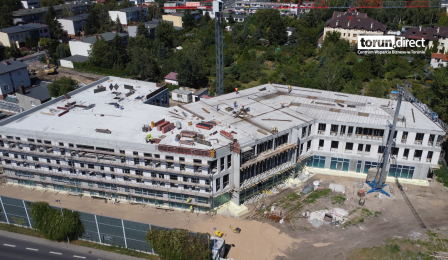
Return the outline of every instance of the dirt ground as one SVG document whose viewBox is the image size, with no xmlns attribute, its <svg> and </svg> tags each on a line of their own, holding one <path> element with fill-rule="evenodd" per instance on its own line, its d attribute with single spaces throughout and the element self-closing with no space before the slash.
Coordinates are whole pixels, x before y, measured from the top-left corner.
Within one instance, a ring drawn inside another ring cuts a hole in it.
<svg viewBox="0 0 448 260">
<path fill-rule="evenodd" d="M 318 175 L 307 182 L 311 183 L 315 180 L 321 180 L 326 188 L 331 183 L 345 185 L 348 200 L 342 205 L 333 205 L 329 198 L 338 194 L 332 192 L 329 197 L 321 198 L 314 203 L 304 207 L 303 211 L 307 210 L 312 211 L 335 207 L 342 208 L 349 211 L 359 210 L 348 217 L 355 220 L 356 224 L 343 227 L 334 227 L 328 224 L 315 228 L 306 220 L 291 219 L 291 223 L 278 224 L 268 220 L 261 220 L 269 223 L 273 226 L 279 228 L 280 232 L 288 235 L 293 239 L 301 238 L 302 242 L 292 242 L 288 249 L 282 252 L 284 256 L 278 255 L 274 260 L 299 259 L 347 259 L 347 254 L 356 248 L 371 247 L 380 244 L 384 244 L 386 239 L 393 237 L 398 237 L 416 239 L 426 239 L 426 231 L 430 229 L 440 229 L 445 230 L 448 225 L 448 220 L 445 215 L 448 208 L 448 204 L 444 198 L 448 193 L 440 184 L 434 183 L 429 187 L 420 187 L 412 185 L 403 185 L 405 192 L 422 221 L 427 228 L 421 228 L 419 223 L 414 216 L 395 183 L 390 184 L 395 187 L 395 195 L 391 194 L 390 198 L 383 195 L 378 199 L 378 193 L 368 195 L 364 206 L 360 206 L 355 202 L 353 190 L 358 191 L 356 179 Z M 373 214 L 371 216 L 361 215 L 363 219 L 361 223 L 359 214 L 363 207 Z M 364 189 L 371 189 L 364 185 Z"/>
<path fill-rule="evenodd" d="M 430 187 L 421 187 L 409 185 L 403 185 L 406 193 L 427 228 L 422 229 L 397 188 L 390 199 L 383 195 L 381 199 L 369 195 L 364 206 L 371 212 L 381 211 L 377 217 L 373 216 L 365 217 L 364 221 L 344 228 L 336 227 L 326 224 L 316 229 L 307 220 L 291 218 L 291 223 L 280 224 L 260 217 L 250 220 L 245 219 L 251 212 L 239 218 L 221 215 L 213 216 L 186 212 L 157 210 L 149 206 L 123 204 L 115 205 L 86 197 L 81 198 L 51 191 L 33 190 L 10 185 L 0 186 L 0 194 L 32 201 L 48 201 L 51 205 L 58 206 L 54 200 L 60 199 L 63 207 L 86 212 L 175 228 L 183 228 L 198 232 L 213 233 L 214 227 L 225 233 L 224 238 L 230 249 L 227 257 L 237 260 L 266 259 L 284 260 L 295 259 L 346 259 L 349 252 L 356 248 L 370 247 L 384 242 L 389 237 L 418 238 L 424 238 L 427 229 L 432 229 L 448 227 L 448 219 L 445 215 L 448 209 L 448 203 L 444 199 L 448 194 L 437 182 Z M 326 188 L 331 182 L 345 185 L 348 199 L 343 205 L 333 205 L 330 198 L 338 194 L 330 193 L 328 197 L 319 198 L 316 202 L 305 206 L 300 212 L 307 210 L 311 211 L 334 207 L 339 207 L 350 211 L 360 206 L 353 202 L 353 186 L 356 186 L 356 179 L 322 175 L 318 175 L 308 181 L 321 180 Z M 266 198 L 271 201 L 277 200 L 293 192 L 298 192 L 302 187 L 298 187 L 294 190 L 290 189 Z M 242 228 L 241 234 L 235 234 L 231 232 L 229 225 Z M 271 202 L 267 201 L 266 206 Z"/>
<path fill-rule="evenodd" d="M 28 62 L 29 69 L 34 69 L 36 73 L 36 76 L 39 80 L 51 82 L 65 76 L 66 77 L 70 77 L 80 83 L 90 84 L 91 83 L 105 77 L 106 76 L 82 72 L 70 69 L 59 67 L 56 70 L 57 73 L 51 75 L 47 75 L 44 71 L 44 64 L 39 62 Z"/>
</svg>

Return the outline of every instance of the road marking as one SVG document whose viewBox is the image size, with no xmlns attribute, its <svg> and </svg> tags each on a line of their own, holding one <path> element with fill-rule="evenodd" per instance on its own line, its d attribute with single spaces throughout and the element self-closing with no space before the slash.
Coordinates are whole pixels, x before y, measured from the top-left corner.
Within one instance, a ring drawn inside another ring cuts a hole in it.
<svg viewBox="0 0 448 260">
<path fill-rule="evenodd" d="M 17 247 L 14 245 L 6 244 L 2 244 L 5 246 L 12 247 Z"/>
<path fill-rule="evenodd" d="M 62 255 L 62 253 L 50 251 L 49 253 L 53 254 Z"/>
<path fill-rule="evenodd" d="M 26 248 L 27 250 L 38 251 L 38 249 L 30 248 Z"/>
<path fill-rule="evenodd" d="M 85 259 L 86 257 L 81 256 L 73 255 L 73 257 L 78 258 L 80 258 Z"/>
</svg>

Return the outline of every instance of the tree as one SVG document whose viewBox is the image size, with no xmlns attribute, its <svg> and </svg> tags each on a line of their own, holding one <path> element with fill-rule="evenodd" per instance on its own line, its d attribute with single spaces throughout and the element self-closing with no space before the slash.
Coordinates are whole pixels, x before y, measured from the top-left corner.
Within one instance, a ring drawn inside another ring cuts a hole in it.
<svg viewBox="0 0 448 260">
<path fill-rule="evenodd" d="M 145 13 L 143 8 L 141 7 L 140 6 L 139 15 L 139 22 L 142 23 L 146 22 L 148 19 L 148 15 Z"/>
<path fill-rule="evenodd" d="M 228 24 L 232 26 L 235 24 L 235 21 L 231 13 L 230 14 L 228 18 Z"/>
<path fill-rule="evenodd" d="M 438 17 L 439 17 L 438 24 L 436 25 L 441 26 L 448 26 L 448 16 L 447 12 L 445 12 L 441 13 Z"/>
<path fill-rule="evenodd" d="M 182 21 L 183 19 L 183 28 L 184 28 L 188 31 L 192 29 L 193 28 L 195 24 L 195 20 L 192 18 L 191 11 L 188 9 L 184 11 L 184 15 Z"/>
<path fill-rule="evenodd" d="M 374 79 L 376 80 L 373 80 L 369 83 L 367 88 L 366 95 L 369 96 L 381 98 L 383 98 L 385 95 L 387 88 L 386 83 L 379 79 Z"/>
<path fill-rule="evenodd" d="M 286 27 L 279 13 L 278 13 L 271 22 L 270 26 L 267 33 L 267 38 L 271 44 L 276 45 L 283 45 L 287 40 L 287 36 Z"/>
<path fill-rule="evenodd" d="M 321 68 L 319 69 L 316 80 L 320 87 L 322 89 L 330 91 L 339 91 L 339 87 L 338 85 L 340 77 L 341 65 L 336 62 L 337 61 L 330 60 L 326 62 L 325 62 Z"/>
<path fill-rule="evenodd" d="M 4 58 L 8 59 L 13 57 L 16 58 L 21 56 L 21 53 L 19 49 L 14 45 L 10 46 L 12 47 L 5 47 L 4 52 Z"/>
<path fill-rule="evenodd" d="M 145 26 L 145 24 L 140 22 L 137 27 L 137 31 L 136 35 L 138 36 L 142 36 L 148 39 L 150 38 L 150 35 L 148 30 Z"/>
<path fill-rule="evenodd" d="M 355 52 L 348 52 L 350 53 L 346 56 L 345 61 L 345 63 L 351 65 L 352 65 L 359 61 L 357 60 L 359 59 Z"/>
<path fill-rule="evenodd" d="M 156 38 L 162 45 L 166 47 L 171 48 L 173 47 L 173 43 L 175 36 L 176 32 L 172 25 L 170 23 L 166 22 L 161 22 L 158 26 L 156 32 Z"/>
<path fill-rule="evenodd" d="M 115 22 L 116 26 L 116 28 L 115 29 L 117 33 L 123 33 L 123 30 L 122 25 L 118 16 L 117 17 Z"/>
<path fill-rule="evenodd" d="M 89 23 L 85 23 L 84 26 L 84 30 L 83 35 L 86 36 L 92 35 L 92 29 L 91 31 Z"/>
<path fill-rule="evenodd" d="M 88 63 L 93 66 L 107 68 L 112 68 L 111 61 L 109 58 L 110 52 L 110 47 L 108 43 L 102 38 L 100 38 L 93 44 L 90 51 L 89 52 L 89 58 Z"/>
<path fill-rule="evenodd" d="M 152 56 L 150 50 L 138 48 L 134 48 L 131 52 L 130 62 L 127 65 L 127 69 L 129 70 L 130 74 L 135 76 L 143 80 L 148 79 L 151 81 L 155 81 L 155 79 L 158 74 L 158 68 L 157 64 L 155 60 Z"/>
<path fill-rule="evenodd" d="M 434 97 L 431 101 L 431 106 L 438 115 L 444 122 L 448 122 L 448 68 L 445 67 L 435 70 L 433 83 L 431 87 Z"/>
<path fill-rule="evenodd" d="M 45 238 L 50 240 L 61 241 L 65 241 L 68 237 L 70 240 L 74 240 L 81 236 L 84 230 L 83 226 L 80 219 L 79 213 L 75 211 L 65 209 L 61 210 L 53 208 L 46 202 L 38 202 L 31 204 L 30 212 L 35 223 L 35 228 L 42 232 Z"/>
<path fill-rule="evenodd" d="M 25 46 L 30 49 L 33 48 L 37 47 L 38 44 L 37 43 L 33 38 L 26 36 L 25 39 Z"/>
<path fill-rule="evenodd" d="M 123 70 L 127 61 L 127 53 L 125 47 L 123 43 L 123 40 L 117 33 L 111 43 L 110 60 L 112 63 L 112 68 L 120 70 Z"/>
<path fill-rule="evenodd" d="M 177 78 L 180 85 L 188 87 L 195 87 L 198 83 L 204 79 L 204 70 L 202 66 L 202 61 L 200 53 L 199 55 L 199 51 L 191 48 L 186 48 L 180 52 L 178 73 Z"/>
<path fill-rule="evenodd" d="M 55 12 L 53 7 L 51 5 L 48 9 L 48 11 L 45 16 L 44 19 L 45 24 L 49 26 L 49 27 L 51 38 L 56 39 L 61 39 L 65 37 L 65 32 L 63 31 L 61 23 L 56 19 L 57 17 L 56 12 Z"/>
<path fill-rule="evenodd" d="M 13 10 L 9 5 L 4 2 L 3 3 L 1 6 L 0 24 L 0 28 L 5 28 L 10 27 L 14 25 L 13 20 L 12 14 Z"/>
<path fill-rule="evenodd" d="M 62 77 L 59 79 L 54 81 L 50 84 L 48 86 L 49 94 L 53 97 L 58 97 L 73 91 L 78 84 L 78 82 L 74 80 L 70 77 Z"/>
<path fill-rule="evenodd" d="M 58 59 L 62 59 L 71 56 L 70 49 L 68 45 L 69 44 L 59 44 L 56 49 L 57 57 Z"/>
<path fill-rule="evenodd" d="M 89 35 L 97 33 L 99 29 L 102 26 L 100 25 L 99 12 L 97 8 L 90 7 L 90 12 L 87 18 L 87 19 L 88 29 L 90 30 L 89 33 L 84 32 L 85 35 Z M 86 30 L 87 28 L 84 28 L 85 31 Z M 87 26 L 86 24 L 85 26 Z"/>
</svg>

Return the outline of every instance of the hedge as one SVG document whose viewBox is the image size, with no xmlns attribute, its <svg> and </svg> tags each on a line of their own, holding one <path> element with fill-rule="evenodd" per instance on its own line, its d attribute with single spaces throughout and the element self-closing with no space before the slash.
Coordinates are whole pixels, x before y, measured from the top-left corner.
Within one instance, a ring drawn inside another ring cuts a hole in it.
<svg viewBox="0 0 448 260">
<path fill-rule="evenodd" d="M 154 228 L 147 232 L 146 238 L 159 258 L 167 260 L 209 260 L 211 257 L 211 253 L 210 242 L 207 234 L 198 233 L 194 234 L 187 230 L 183 229 L 175 229 L 171 230 L 163 229 L 162 230 Z"/>
<path fill-rule="evenodd" d="M 87 64 L 87 62 L 74 62 L 73 61 L 74 69 L 91 73 L 104 75 L 108 76 L 125 77 L 129 77 L 129 75 L 125 71 L 112 69 L 98 67 L 92 66 Z"/>
<path fill-rule="evenodd" d="M 67 239 L 67 236 L 71 240 L 75 240 L 83 233 L 84 229 L 78 212 L 65 209 L 63 209 L 63 217 L 61 210 L 53 208 L 46 202 L 37 202 L 31 205 L 31 213 L 32 217 L 35 222 L 35 228 L 41 232 L 44 236 L 46 238 L 50 240 L 63 241 Z"/>
</svg>

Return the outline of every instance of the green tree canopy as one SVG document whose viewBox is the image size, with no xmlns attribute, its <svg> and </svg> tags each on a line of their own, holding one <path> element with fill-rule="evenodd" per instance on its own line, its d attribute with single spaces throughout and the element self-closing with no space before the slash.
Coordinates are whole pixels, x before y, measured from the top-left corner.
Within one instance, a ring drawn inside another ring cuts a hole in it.
<svg viewBox="0 0 448 260">
<path fill-rule="evenodd" d="M 70 77 L 62 77 L 59 79 L 54 81 L 50 84 L 48 86 L 49 94 L 53 97 L 58 97 L 75 90 L 75 88 L 78 84 L 78 82 L 74 80 Z"/>
<path fill-rule="evenodd" d="M 50 240 L 61 241 L 65 241 L 67 237 L 71 240 L 75 240 L 83 233 L 84 229 L 78 212 L 65 209 L 63 209 L 63 215 L 59 209 L 55 209 L 51 207 L 47 202 L 38 202 L 31 204 L 30 212 L 35 223 L 35 228 L 41 231 L 45 238 Z"/>
<path fill-rule="evenodd" d="M 173 43 L 176 35 L 176 31 L 175 30 L 171 24 L 167 22 L 161 22 L 158 26 L 156 32 L 156 39 L 165 47 L 171 48 L 173 47 Z"/>
</svg>

